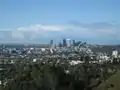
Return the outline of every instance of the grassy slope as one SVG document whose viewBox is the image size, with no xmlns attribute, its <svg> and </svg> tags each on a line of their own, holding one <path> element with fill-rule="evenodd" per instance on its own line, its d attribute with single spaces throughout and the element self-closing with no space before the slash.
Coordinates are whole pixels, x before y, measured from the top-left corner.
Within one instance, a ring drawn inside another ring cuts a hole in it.
<svg viewBox="0 0 120 90">
<path fill-rule="evenodd" d="M 100 85 L 97 89 L 98 90 L 120 90 L 120 71 L 118 71 L 115 75 L 111 76 L 108 80 Z M 107 85 L 110 85 L 108 84 L 112 84 L 116 87 L 112 88 L 107 89 Z"/>
</svg>

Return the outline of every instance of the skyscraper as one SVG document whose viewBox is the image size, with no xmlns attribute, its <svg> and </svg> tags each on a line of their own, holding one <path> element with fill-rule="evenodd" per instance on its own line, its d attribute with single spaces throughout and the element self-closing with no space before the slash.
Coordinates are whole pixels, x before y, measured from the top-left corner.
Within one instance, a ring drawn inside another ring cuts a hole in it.
<svg viewBox="0 0 120 90">
<path fill-rule="evenodd" d="M 75 41 L 74 39 L 72 44 L 75 45 L 76 42 Z"/>
<path fill-rule="evenodd" d="M 51 46 L 53 44 L 53 40 L 51 40 L 50 43 Z"/>
<path fill-rule="evenodd" d="M 67 46 L 70 47 L 71 45 L 71 39 L 67 39 Z"/>
<path fill-rule="evenodd" d="M 67 45 L 65 37 L 63 40 L 63 47 L 66 47 Z"/>
<path fill-rule="evenodd" d="M 53 40 L 51 40 L 50 42 L 50 46 L 52 49 L 53 45 Z"/>
</svg>

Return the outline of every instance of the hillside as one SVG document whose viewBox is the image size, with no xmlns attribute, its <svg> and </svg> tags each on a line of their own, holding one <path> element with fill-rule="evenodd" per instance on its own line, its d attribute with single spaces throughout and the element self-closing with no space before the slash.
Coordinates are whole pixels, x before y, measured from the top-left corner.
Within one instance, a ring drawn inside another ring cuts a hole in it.
<svg viewBox="0 0 120 90">
<path fill-rule="evenodd" d="M 114 75 L 110 77 L 107 81 L 101 84 L 100 85 L 97 89 L 98 90 L 120 90 L 120 71 L 118 72 Z"/>
</svg>

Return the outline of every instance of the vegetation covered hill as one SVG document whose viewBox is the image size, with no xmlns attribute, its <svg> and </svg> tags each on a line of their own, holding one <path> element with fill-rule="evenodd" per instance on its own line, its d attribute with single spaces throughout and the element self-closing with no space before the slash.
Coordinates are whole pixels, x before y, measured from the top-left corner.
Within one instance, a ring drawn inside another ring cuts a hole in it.
<svg viewBox="0 0 120 90">
<path fill-rule="evenodd" d="M 17 63 L 10 65 L 4 65 L 5 71 L 0 72 L 0 76 L 4 77 L 2 78 L 1 79 L 3 83 L 0 90 L 97 90 L 92 88 L 94 88 L 98 87 L 99 90 L 106 90 L 108 89 L 103 89 L 105 84 L 106 83 L 103 83 L 99 86 L 100 83 L 104 80 L 108 79 L 112 74 L 108 73 L 111 71 L 107 70 L 110 68 L 114 70 L 115 69 L 114 65 L 104 64 L 105 65 L 89 64 L 88 63 L 82 64 L 78 64 L 74 66 L 69 66 L 69 64 L 63 60 L 64 64 L 60 63 L 61 64 L 57 64 L 57 62 L 51 63 L 47 63 L 46 61 L 46 64 L 42 62 L 36 63 L 21 63 L 17 64 Z M 118 85 L 117 89 L 114 90 L 120 90 L 119 83 L 117 83 L 118 80 L 120 76 L 120 71 L 117 76 L 116 75 L 117 79 L 114 79 L 107 82 L 115 82 L 114 86 L 115 85 Z M 102 72 L 101 70 L 102 68 Z"/>
<path fill-rule="evenodd" d="M 103 83 L 100 84 L 98 88 L 98 90 L 120 90 L 120 71 L 118 71 L 115 75 L 111 76 L 108 80 Z"/>
</svg>

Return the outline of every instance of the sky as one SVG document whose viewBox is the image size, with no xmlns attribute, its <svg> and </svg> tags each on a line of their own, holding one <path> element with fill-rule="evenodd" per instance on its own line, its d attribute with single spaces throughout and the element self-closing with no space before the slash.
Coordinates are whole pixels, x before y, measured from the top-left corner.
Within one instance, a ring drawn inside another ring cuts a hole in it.
<svg viewBox="0 0 120 90">
<path fill-rule="evenodd" d="M 120 9 L 119 11 L 120 5 L 120 0 L 0 0 L 0 43 L 49 43 L 52 38 L 56 44 L 57 43 L 59 42 L 64 38 L 68 38 L 83 41 L 87 41 L 88 43 L 97 44 L 120 44 L 120 34 L 119 36 L 120 30 Z"/>
</svg>

